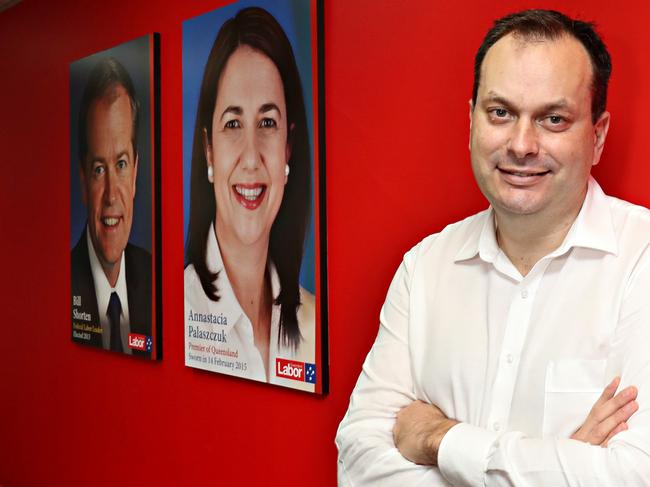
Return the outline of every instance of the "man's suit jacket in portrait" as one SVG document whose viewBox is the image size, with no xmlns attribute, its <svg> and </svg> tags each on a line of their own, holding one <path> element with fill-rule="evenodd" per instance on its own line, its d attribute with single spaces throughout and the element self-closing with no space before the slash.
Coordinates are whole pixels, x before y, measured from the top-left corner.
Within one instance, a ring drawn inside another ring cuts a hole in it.
<svg viewBox="0 0 650 487">
<path fill-rule="evenodd" d="M 102 338 L 100 318 L 88 251 L 86 229 L 71 252 L 72 310 L 72 337 L 73 341 L 102 348 Z M 151 254 L 145 250 L 129 243 L 125 249 L 124 254 L 130 328 L 131 333 L 140 334 L 151 338 L 151 315 L 152 291 Z M 147 357 L 151 357 L 150 352 L 132 349 L 132 354 Z"/>
</svg>

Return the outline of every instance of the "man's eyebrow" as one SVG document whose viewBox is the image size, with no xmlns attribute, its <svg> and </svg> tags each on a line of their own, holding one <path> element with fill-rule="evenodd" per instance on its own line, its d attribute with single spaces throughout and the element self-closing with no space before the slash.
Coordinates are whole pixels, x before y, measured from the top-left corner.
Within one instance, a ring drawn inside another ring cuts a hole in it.
<svg viewBox="0 0 650 487">
<path fill-rule="evenodd" d="M 547 111 L 552 111 L 566 109 L 570 109 L 571 107 L 567 100 L 563 98 L 560 99 L 554 102 L 544 105 L 544 110 Z"/>
<path fill-rule="evenodd" d="M 231 113 L 238 116 L 242 115 L 243 111 L 241 107 L 239 106 L 233 106 L 231 105 L 226 108 L 223 112 L 221 116 L 221 120 L 227 113 Z"/>
<path fill-rule="evenodd" d="M 490 90 L 484 100 L 484 103 L 495 103 L 506 106 L 506 107 L 510 108 L 514 106 L 513 103 L 504 97 Z"/>
<path fill-rule="evenodd" d="M 105 157 L 97 155 L 91 155 L 88 160 L 90 164 L 99 163 L 104 164 L 108 161 Z M 119 152 L 116 156 L 116 160 L 120 160 L 125 158 L 130 160 L 129 152 L 128 149 L 124 149 Z"/>
<path fill-rule="evenodd" d="M 98 163 L 102 163 L 102 164 L 106 163 L 106 158 L 102 156 L 91 154 L 89 154 L 86 160 L 88 164 L 92 165 L 93 164 Z"/>
<path fill-rule="evenodd" d="M 125 158 L 130 160 L 129 155 L 129 153 L 127 149 L 123 149 L 125 150 L 120 151 L 117 156 L 117 160 L 119 160 Z"/>
<path fill-rule="evenodd" d="M 494 92 L 490 91 L 484 99 L 484 103 L 496 103 L 510 109 L 515 108 L 514 104 L 506 98 Z M 546 112 L 557 110 L 568 109 L 572 108 L 566 98 L 561 98 L 555 101 L 550 102 L 542 106 L 540 111 Z"/>
<path fill-rule="evenodd" d="M 259 112 L 261 113 L 265 113 L 274 110 L 276 110 L 280 115 L 281 117 L 281 112 L 278 106 L 274 103 L 270 102 L 271 103 L 266 103 L 261 106 Z"/>
</svg>

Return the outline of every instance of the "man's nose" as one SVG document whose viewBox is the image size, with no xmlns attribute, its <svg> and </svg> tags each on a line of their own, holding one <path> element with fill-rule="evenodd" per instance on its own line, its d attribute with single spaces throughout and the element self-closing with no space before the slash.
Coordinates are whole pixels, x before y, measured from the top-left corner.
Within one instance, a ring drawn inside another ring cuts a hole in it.
<svg viewBox="0 0 650 487">
<path fill-rule="evenodd" d="M 528 156 L 537 154 L 539 149 L 537 128 L 534 121 L 524 118 L 520 118 L 514 126 L 509 142 L 508 147 L 509 151 L 518 159 L 523 159 Z"/>
<path fill-rule="evenodd" d="M 104 176 L 104 186 L 103 199 L 104 205 L 109 206 L 113 205 L 116 200 L 117 196 L 117 180 L 118 176 L 114 168 L 110 167 L 107 167 L 106 172 Z"/>
</svg>

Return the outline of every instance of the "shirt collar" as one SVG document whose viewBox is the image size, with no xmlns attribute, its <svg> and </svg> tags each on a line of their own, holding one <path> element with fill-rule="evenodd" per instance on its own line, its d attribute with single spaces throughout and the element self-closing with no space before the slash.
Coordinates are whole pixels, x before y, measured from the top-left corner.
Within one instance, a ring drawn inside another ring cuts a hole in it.
<svg viewBox="0 0 650 487">
<path fill-rule="evenodd" d="M 213 222 L 208 233 L 206 251 L 206 262 L 208 270 L 212 273 L 220 273 L 216 281 L 218 290 L 217 294 L 220 296 L 218 308 L 225 316 L 234 318 L 227 325 L 233 325 L 239 321 L 240 317 L 245 315 L 234 293 L 224 265 Z M 269 261 L 268 268 L 270 273 L 272 293 L 274 300 L 279 296 L 280 288 L 279 276 L 274 265 Z"/>
<path fill-rule="evenodd" d="M 580 211 L 561 245 L 549 255 L 558 256 L 575 247 L 589 248 L 616 255 L 618 251 L 618 246 L 613 224 L 610 207 L 606 196 L 594 178 L 590 176 L 587 193 Z M 468 237 L 455 257 L 455 262 L 472 259 L 477 255 L 484 261 L 493 263 L 500 251 L 496 237 L 496 222 L 494 216 L 494 211 L 492 207 L 478 215 L 476 223 L 470 228 Z"/>
<path fill-rule="evenodd" d="M 611 210 L 608 199 L 594 177 L 589 177 L 588 190 L 582 208 L 559 250 L 567 251 L 572 247 L 578 247 L 589 248 L 616 255 L 618 251 L 618 243 L 615 232 Z"/>
<path fill-rule="evenodd" d="M 499 250 L 494 227 L 494 216 L 492 206 L 478 214 L 475 219 L 469 227 L 468 234 L 463 245 L 456 255 L 454 261 L 458 262 L 475 258 L 478 253 L 483 260 L 493 261 Z"/>
<path fill-rule="evenodd" d="M 123 250 L 120 260 L 120 268 L 116 285 L 112 288 L 102 268 L 90 237 L 88 229 L 86 229 L 87 245 L 91 271 L 95 288 L 95 293 L 100 317 L 104 317 L 107 311 L 110 296 L 112 292 L 117 292 L 120 302 L 122 311 L 121 314 L 122 319 L 128 321 L 129 317 L 128 310 L 128 301 L 127 288 L 125 274 L 125 258 Z"/>
</svg>

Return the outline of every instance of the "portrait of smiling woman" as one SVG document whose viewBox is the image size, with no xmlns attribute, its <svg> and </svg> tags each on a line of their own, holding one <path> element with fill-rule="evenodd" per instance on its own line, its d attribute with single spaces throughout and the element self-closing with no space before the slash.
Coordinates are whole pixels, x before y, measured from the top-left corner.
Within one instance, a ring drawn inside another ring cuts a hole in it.
<svg viewBox="0 0 650 487">
<path fill-rule="evenodd" d="M 315 363 L 315 297 L 299 285 L 299 277 L 311 204 L 311 163 L 308 128 L 299 74 L 291 45 L 281 26 L 271 14 L 261 8 L 250 7 L 241 10 L 221 26 L 207 59 L 200 89 L 192 143 L 188 229 L 186 249 L 185 288 L 185 363 L 189 366 L 312 391 L 315 384 L 278 373 L 279 363 L 294 361 L 310 364 Z"/>
</svg>

